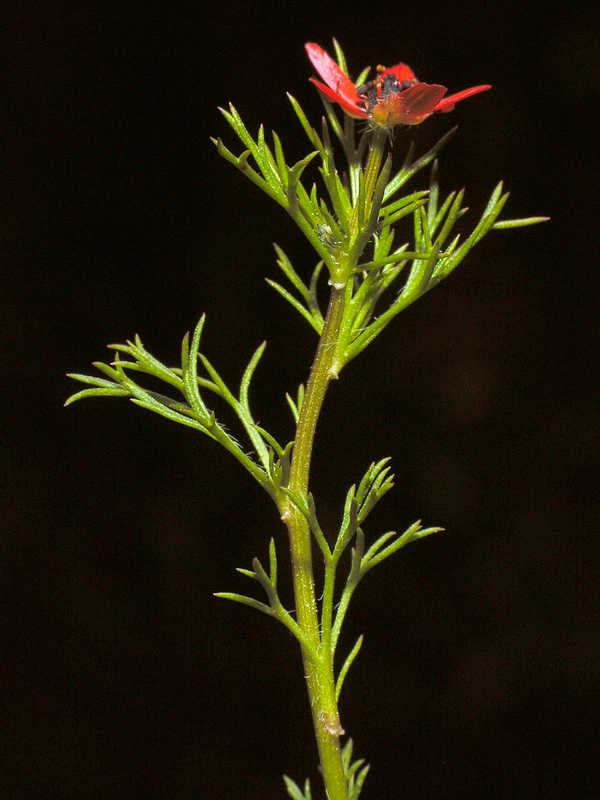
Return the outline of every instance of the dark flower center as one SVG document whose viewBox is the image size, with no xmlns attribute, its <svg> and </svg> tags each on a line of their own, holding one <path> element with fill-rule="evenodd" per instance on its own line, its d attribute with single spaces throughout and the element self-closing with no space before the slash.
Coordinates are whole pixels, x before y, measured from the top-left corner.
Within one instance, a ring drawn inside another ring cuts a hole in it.
<svg viewBox="0 0 600 800">
<path fill-rule="evenodd" d="M 397 77 L 392 73 L 386 71 L 384 67 L 379 66 L 377 69 L 377 77 L 372 81 L 370 81 L 356 88 L 357 94 L 363 98 L 362 102 L 364 103 L 367 111 L 370 113 L 373 107 L 390 96 L 399 94 L 414 85 L 416 81 L 407 80 L 399 81 Z"/>
</svg>

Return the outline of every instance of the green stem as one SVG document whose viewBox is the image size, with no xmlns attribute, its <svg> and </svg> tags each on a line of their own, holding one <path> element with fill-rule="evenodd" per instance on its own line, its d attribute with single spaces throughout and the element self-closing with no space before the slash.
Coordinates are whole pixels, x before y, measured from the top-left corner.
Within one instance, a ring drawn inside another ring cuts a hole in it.
<svg viewBox="0 0 600 800">
<path fill-rule="evenodd" d="M 381 171 L 386 139 L 386 133 L 381 130 L 377 130 L 373 134 L 364 171 L 364 177 L 353 210 L 349 223 L 349 236 L 345 263 L 339 266 L 335 274 L 331 273 L 335 286 L 346 282 L 353 271 L 364 249 L 374 232 L 378 213 L 374 214 L 373 202 L 377 181 Z M 336 283 L 335 279 L 339 275 L 341 280 Z"/>
<path fill-rule="evenodd" d="M 305 516 L 288 500 L 283 509 L 282 517 L 288 526 L 298 624 L 306 637 L 308 645 L 301 643 L 308 692 L 324 781 L 328 800 L 348 800 L 348 788 L 343 766 L 339 737 L 343 734 L 338 711 L 334 675 L 334 647 L 332 643 L 332 627 L 334 576 L 336 564 L 331 560 L 326 564 L 325 589 L 320 626 L 312 564 L 311 533 Z M 363 191 L 355 204 L 350 225 L 348 247 L 332 275 L 332 290 L 323 330 L 309 378 L 298 421 L 290 472 L 289 489 L 303 500 L 307 498 L 314 437 L 319 416 L 330 381 L 337 377 L 340 367 L 338 348 L 347 304 L 352 298 L 352 276 L 359 255 L 371 234 L 365 227 L 371 215 L 374 191 L 381 168 L 386 134 L 378 130 L 374 136 L 366 163 Z"/>
<path fill-rule="evenodd" d="M 366 202 L 370 206 L 373 196 L 375 185 L 380 172 L 383 155 L 388 135 L 385 130 L 376 130 L 373 136 L 373 140 L 370 147 L 365 173 L 365 192 Z M 367 212 L 364 217 L 369 217 Z"/>
<path fill-rule="evenodd" d="M 305 517 L 289 502 L 283 516 L 289 531 L 293 576 L 298 623 L 317 654 L 316 658 L 304 645 L 302 651 L 307 685 L 316 737 L 328 800 L 348 800 L 348 794 L 339 741 L 342 732 L 337 705 L 333 667 L 333 655 L 329 646 L 321 639 L 312 565 L 311 534 Z M 336 376 L 335 361 L 337 343 L 344 310 L 344 289 L 333 288 L 324 327 L 309 379 L 298 422 L 290 474 L 289 489 L 303 497 L 307 494 L 314 438 L 319 415 L 329 383 Z"/>
<path fill-rule="evenodd" d="M 350 227 L 351 234 L 353 239 L 357 239 L 361 232 L 360 215 L 362 214 L 364 220 L 368 219 L 374 192 L 376 182 L 380 172 L 387 134 L 383 130 L 378 130 L 373 133 L 373 138 L 370 144 L 367 160 L 364 173 L 364 199 L 362 205 L 357 198 L 354 208 L 354 212 L 351 220 Z"/>
</svg>

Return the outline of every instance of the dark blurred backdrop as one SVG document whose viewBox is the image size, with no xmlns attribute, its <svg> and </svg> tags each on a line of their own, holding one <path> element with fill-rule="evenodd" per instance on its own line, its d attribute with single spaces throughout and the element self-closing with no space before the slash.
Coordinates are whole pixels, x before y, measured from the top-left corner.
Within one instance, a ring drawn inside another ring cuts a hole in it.
<svg viewBox="0 0 600 800">
<path fill-rule="evenodd" d="M 411 546 L 368 576 L 347 619 L 347 647 L 363 632 L 366 644 L 347 681 L 341 719 L 359 754 L 373 764 L 363 798 L 600 798 L 594 730 L 599 662 L 596 585 L 598 415 L 593 383 L 597 338 L 597 198 L 594 194 L 600 43 L 593 5 L 479 4 L 435 1 L 422 7 L 380 4 L 351 12 L 345 4 L 223 4 L 210 14 L 164 2 L 14 4 L 2 11 L 1 54 L 3 381 L 5 392 L 0 583 L 2 598 L 0 796 L 8 798 L 189 799 L 284 798 L 281 773 L 313 781 L 315 798 L 322 798 L 299 656 L 288 634 L 265 616 L 212 597 L 214 591 L 248 589 L 234 569 L 264 555 L 271 535 L 285 554 L 284 531 L 269 501 L 228 456 L 202 437 L 120 400 L 93 400 L 63 410 L 62 403 L 77 387 L 64 376 L 110 356 L 104 345 L 139 334 L 154 354 L 175 364 L 182 335 L 207 311 L 205 353 L 235 382 L 259 341 L 270 340 L 253 394 L 259 419 L 283 438 L 292 431 L 283 394 L 305 379 L 315 343 L 314 334 L 263 281 L 277 274 L 271 242 L 277 241 L 306 275 L 315 262 L 288 217 L 216 154 L 210 135 L 240 148 L 216 106 L 234 102 L 253 131 L 262 122 L 279 132 L 292 159 L 309 150 L 284 93 L 290 90 L 316 120 L 322 111 L 302 44 L 340 39 L 355 72 L 367 64 L 409 62 L 421 79 L 457 90 L 485 82 L 494 89 L 395 137 L 399 159 L 412 139 L 421 153 L 455 123 L 460 129 L 441 157 L 443 191 L 465 187 L 473 221 L 500 177 L 512 193 L 505 216 L 550 215 L 552 221 L 534 228 L 492 233 L 450 279 L 411 308 L 331 388 L 315 455 L 315 493 L 326 520 L 338 520 L 345 491 L 372 460 L 392 455 L 398 484 L 371 519 L 370 533 L 409 526 L 418 517 L 447 531 Z"/>
</svg>

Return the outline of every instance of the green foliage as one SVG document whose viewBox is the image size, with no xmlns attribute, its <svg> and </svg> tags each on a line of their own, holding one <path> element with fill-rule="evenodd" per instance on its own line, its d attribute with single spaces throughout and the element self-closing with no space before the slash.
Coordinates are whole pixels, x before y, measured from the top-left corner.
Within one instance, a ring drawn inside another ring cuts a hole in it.
<svg viewBox="0 0 600 800">
<path fill-rule="evenodd" d="M 347 493 L 340 530 L 331 545 L 318 519 L 315 502 L 312 494 L 302 497 L 288 488 L 293 440 L 284 447 L 267 431 L 254 421 L 249 398 L 251 382 L 264 350 L 264 343 L 256 350 L 243 373 L 238 394 L 234 394 L 209 360 L 200 351 L 203 316 L 190 339 L 186 333 L 182 345 L 181 367 L 167 367 L 147 351 L 139 337 L 123 345 L 110 345 L 116 356 L 111 364 L 96 361 L 95 365 L 107 378 L 75 374 L 70 376 L 92 387 L 76 393 L 67 400 L 68 404 L 85 397 L 108 396 L 129 397 L 135 404 L 199 431 L 220 444 L 234 456 L 272 497 L 281 511 L 288 498 L 305 518 L 325 561 L 326 570 L 322 614 L 322 629 L 332 631 L 331 647 L 334 652 L 350 599 L 363 576 L 374 566 L 409 542 L 441 529 L 435 528 L 421 529 L 418 522 L 401 535 L 391 532 L 382 535 L 365 553 L 365 539 L 362 525 L 377 503 L 393 487 L 393 475 L 389 472 L 388 458 L 371 465 L 358 485 L 352 486 Z M 272 539 L 269 551 L 270 572 L 266 572 L 258 559 L 253 560 L 253 570 L 241 569 L 237 571 L 259 582 L 267 595 L 268 604 L 236 592 L 221 592 L 216 595 L 252 607 L 277 619 L 306 647 L 312 647 L 292 614 L 283 607 L 277 591 L 277 561 L 275 543 Z M 236 414 L 253 450 L 250 456 L 219 420 L 208 403 L 207 393 L 225 401 Z M 334 616 L 333 611 L 333 589 L 341 556 L 353 540 L 351 567 Z M 133 376 L 150 376 L 163 382 L 166 392 L 175 390 L 179 398 L 145 388 Z M 338 697 L 348 670 L 360 647 L 362 637 L 344 663 L 337 680 Z M 287 395 L 296 422 L 302 409 L 304 389 L 301 385 L 296 400 Z M 198 374 L 199 365 L 206 374 Z"/>
<path fill-rule="evenodd" d="M 321 135 L 310 124 L 298 102 L 290 96 L 293 108 L 311 144 L 317 149 L 291 167 L 286 165 L 279 137 L 273 133 L 273 149 L 267 145 L 262 126 L 254 140 L 234 107 L 222 112 L 246 148 L 240 156 L 234 156 L 220 140 L 215 140 L 219 152 L 287 210 L 318 254 L 319 261 L 307 286 L 281 249 L 277 247 L 278 264 L 298 295 L 269 278 L 268 283 L 300 313 L 318 334 L 322 334 L 324 321 L 317 299 L 317 285 L 323 266 L 327 266 L 332 284 L 345 286 L 348 294 L 337 354 L 336 374 L 382 332 L 395 316 L 449 275 L 472 249 L 492 229 L 510 228 L 542 221 L 542 217 L 497 221 L 509 195 L 502 193 L 502 183 L 497 186 L 476 225 L 466 235 L 453 233 L 456 224 L 467 211 L 463 206 L 464 191 L 452 192 L 440 204 L 439 196 L 437 155 L 457 129 L 452 130 L 424 155 L 415 158 L 412 144 L 401 168 L 391 178 L 391 159 L 380 165 L 372 191 L 368 192 L 366 156 L 373 156 L 376 136 L 368 130 L 354 143 L 354 121 L 346 118 L 343 128 L 327 100 Z M 398 198 L 400 189 L 433 161 L 432 173 L 428 188 Z M 308 163 L 318 156 L 324 196 L 315 183 L 305 185 L 301 180 Z M 395 225 L 408 217 L 412 217 L 412 240 L 394 247 Z M 330 128 L 341 142 L 347 163 L 345 172 L 338 169 L 330 137 Z M 394 283 L 402 278 L 401 287 L 385 308 L 381 303 Z M 248 162 L 251 156 L 259 171 L 251 168 Z"/>
<path fill-rule="evenodd" d="M 369 770 L 369 765 L 364 765 L 364 759 L 359 759 L 353 762 L 352 761 L 353 743 L 352 739 L 349 739 L 342 751 L 342 758 L 349 791 L 349 800 L 358 800 L 362 789 L 363 784 Z"/>
<path fill-rule="evenodd" d="M 303 792 L 294 781 L 288 777 L 284 775 L 284 780 L 289 796 L 294 800 L 312 800 L 312 796 L 310 788 L 310 782 L 307 778 L 304 786 L 304 790 Z"/>
<path fill-rule="evenodd" d="M 112 363 L 95 362 L 95 366 L 110 379 L 71 373 L 72 378 L 96 388 L 81 390 L 66 401 L 65 406 L 85 397 L 108 396 L 129 397 L 135 404 L 199 431 L 216 441 L 232 454 L 258 482 L 277 503 L 279 498 L 278 486 L 289 472 L 289 460 L 292 443 L 283 447 L 267 432 L 255 423 L 250 406 L 249 392 L 252 379 L 265 347 L 264 343 L 257 348 L 243 374 L 237 397 L 230 389 L 210 361 L 198 351 L 205 319 L 203 315 L 190 340 L 187 333 L 182 342 L 181 368 L 167 367 L 146 350 L 139 337 L 124 344 L 109 345 L 116 355 Z M 216 417 L 205 401 L 206 392 L 219 397 L 231 407 L 237 416 L 253 450 L 253 457 L 249 456 L 236 439 Z M 137 375 L 154 377 L 166 384 L 165 390 L 179 393 L 177 398 L 145 388 L 132 377 Z M 201 376 L 198 371 L 199 363 L 207 374 Z M 129 358 L 123 359 L 121 353 Z"/>
<path fill-rule="evenodd" d="M 364 781 L 369 771 L 369 765 L 365 765 L 363 759 L 352 761 L 353 742 L 350 738 L 342 750 L 342 761 L 348 792 L 348 800 L 359 800 L 360 795 Z M 290 777 L 284 776 L 284 780 L 288 794 L 294 800 L 312 800 L 312 796 L 310 786 L 310 782 L 307 778 L 304 785 L 304 792 Z"/>
<path fill-rule="evenodd" d="M 391 158 L 377 160 L 385 143 L 365 130 L 355 146 L 353 121 L 346 118 L 342 127 L 328 102 L 320 136 L 312 126 L 296 100 L 290 97 L 293 109 L 315 150 L 292 166 L 287 166 L 280 138 L 273 132 L 273 147 L 268 146 L 263 127 L 253 139 L 233 105 L 223 114 L 246 149 L 237 157 L 219 140 L 214 140 L 220 153 L 290 214 L 320 257 L 308 283 L 304 281 L 282 249 L 275 245 L 279 267 L 291 285 L 291 290 L 268 278 L 268 283 L 302 315 L 319 336 L 323 334 L 324 318 L 318 302 L 318 283 L 324 267 L 328 269 L 331 284 L 345 287 L 346 302 L 332 370 L 336 377 L 346 363 L 362 352 L 401 311 L 450 274 L 469 252 L 492 228 L 506 228 L 535 223 L 543 218 L 497 221 L 507 198 L 498 184 L 474 229 L 461 241 L 460 233 L 450 238 L 456 223 L 466 211 L 462 206 L 464 192 L 452 193 L 440 204 L 436 157 L 454 131 L 450 131 L 427 153 L 414 160 L 412 145 L 400 170 L 391 177 Z M 198 351 L 204 316 L 193 335 L 191 349 L 184 338 L 181 368 L 168 368 L 146 351 L 138 337 L 132 342 L 111 346 L 117 356 L 113 364 L 94 363 L 109 379 L 77 374 L 70 376 L 92 387 L 72 395 L 66 404 L 85 397 L 103 396 L 130 397 L 134 403 L 200 431 L 226 447 L 278 503 L 286 486 L 293 443 L 283 446 L 253 419 L 247 396 L 251 380 L 264 350 L 264 342 L 255 352 L 243 376 L 238 397 L 232 393 L 210 361 Z M 201 392 L 205 390 L 222 398 L 235 411 L 251 444 L 254 455 L 250 458 L 207 407 Z M 183 396 L 183 401 L 144 388 L 133 379 L 134 372 L 155 376 Z M 433 162 L 429 187 L 398 198 L 398 192 L 408 181 Z M 413 242 L 394 247 L 394 225 L 411 216 Z M 316 183 L 307 186 L 301 181 L 306 168 L 318 156 L 325 197 L 321 195 Z M 330 127 L 341 142 L 348 165 L 345 173 L 338 169 L 330 139 Z M 392 286 L 403 275 L 404 283 L 386 308 L 379 308 Z M 287 396 L 297 423 L 300 408 Z M 198 377 L 198 358 L 207 376 Z M 122 360 L 118 353 L 124 353 L 131 360 Z"/>
<path fill-rule="evenodd" d="M 270 569 L 268 574 L 257 557 L 252 562 L 253 569 L 236 568 L 238 572 L 260 583 L 267 595 L 269 606 L 250 597 L 229 592 L 215 593 L 215 596 L 235 601 L 254 608 L 276 618 L 286 626 L 290 631 L 307 650 L 314 653 L 314 649 L 305 634 L 289 612 L 284 609 L 277 592 L 277 562 L 275 542 L 271 539 L 269 550 Z"/>
<path fill-rule="evenodd" d="M 298 300 L 287 290 L 275 281 L 267 279 L 268 283 L 286 299 L 312 326 L 320 337 L 323 330 L 324 320 L 320 310 L 317 295 L 318 281 L 325 261 L 318 261 L 308 286 L 304 283 L 293 267 L 287 256 L 276 244 L 275 246 L 278 257 L 277 263 L 294 288 L 298 291 L 301 296 L 302 300 Z M 329 226 L 319 226 L 319 236 L 324 241 L 322 229 Z"/>
</svg>

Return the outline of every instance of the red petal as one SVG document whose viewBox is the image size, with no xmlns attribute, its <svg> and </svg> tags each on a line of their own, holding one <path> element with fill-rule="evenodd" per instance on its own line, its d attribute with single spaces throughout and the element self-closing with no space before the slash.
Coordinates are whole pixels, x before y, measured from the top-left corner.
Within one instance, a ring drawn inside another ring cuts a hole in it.
<svg viewBox="0 0 600 800">
<path fill-rule="evenodd" d="M 439 103 L 435 110 L 439 110 L 447 112 L 453 110 L 455 103 L 470 96 L 490 89 L 492 85 L 482 85 L 480 86 L 474 87 L 452 95 L 445 98 Z"/>
<path fill-rule="evenodd" d="M 351 116 L 358 118 L 364 118 L 368 117 L 367 112 L 348 101 L 341 95 L 313 78 L 308 79 L 315 84 L 329 99 L 340 104 L 345 111 Z"/>
<path fill-rule="evenodd" d="M 386 70 L 384 74 L 390 73 L 394 75 L 400 83 L 405 80 L 412 81 L 416 81 L 416 77 L 414 73 L 410 67 L 406 65 L 401 63 L 391 68 Z"/>
<path fill-rule="evenodd" d="M 418 83 L 399 94 L 404 104 L 407 120 L 416 120 L 430 115 L 435 109 L 439 107 L 447 88 L 440 85 L 431 85 L 423 83 Z"/>
<path fill-rule="evenodd" d="M 360 100 L 353 83 L 332 58 L 319 46 L 313 43 L 307 43 L 305 46 L 308 56 L 316 70 L 324 81 L 337 95 L 334 99 L 340 102 L 340 95 L 347 104 L 354 105 Z"/>
</svg>

